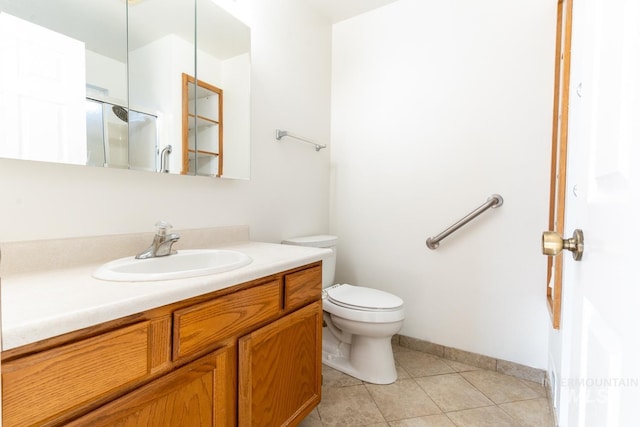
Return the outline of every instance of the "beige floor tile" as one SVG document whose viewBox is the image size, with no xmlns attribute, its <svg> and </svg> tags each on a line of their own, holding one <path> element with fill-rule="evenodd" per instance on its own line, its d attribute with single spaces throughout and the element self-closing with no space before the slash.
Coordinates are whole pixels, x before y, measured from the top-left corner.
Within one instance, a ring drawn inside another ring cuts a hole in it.
<svg viewBox="0 0 640 427">
<path fill-rule="evenodd" d="M 414 379 L 418 384 L 440 408 L 445 412 L 474 408 L 493 405 L 491 401 L 466 380 L 458 373 L 452 374 L 438 375 Z"/>
<path fill-rule="evenodd" d="M 441 413 L 438 407 L 418 385 L 413 379 L 406 379 L 402 380 L 397 380 L 394 384 L 384 385 L 366 384 L 365 386 L 386 420 L 396 420 L 406 418 L 423 416 Z"/>
<path fill-rule="evenodd" d="M 445 427 L 492 426 L 553 427 L 553 413 L 547 404 L 545 387 L 540 384 L 491 371 L 482 370 L 477 367 L 404 348 L 394 346 L 398 379 L 393 385 L 377 385 L 366 383 L 327 366 L 323 366 L 323 398 L 321 404 L 299 425 L 303 427 L 359 426 L 374 427 Z M 447 414 L 438 414 L 441 409 Z"/>
<path fill-rule="evenodd" d="M 547 396 L 547 390 L 545 385 L 536 382 L 523 379 L 520 379 L 524 384 L 535 392 L 540 396 Z"/>
<path fill-rule="evenodd" d="M 453 368 L 446 363 L 439 357 L 417 351 L 409 350 L 410 351 L 398 352 L 395 355 L 395 359 L 397 364 L 406 370 L 409 375 L 414 378 L 455 372 Z"/>
<path fill-rule="evenodd" d="M 326 427 L 335 426 L 344 427 L 370 425 L 377 423 L 382 423 L 386 425 L 385 420 L 364 385 L 355 385 L 357 386 L 326 388 L 323 389 L 323 393 L 322 400 L 318 407 L 318 411 L 322 425 Z"/>
<path fill-rule="evenodd" d="M 498 405 L 513 418 L 519 422 L 524 427 L 553 427 L 555 422 L 552 411 L 546 398 L 535 399 L 515 402 Z"/>
<path fill-rule="evenodd" d="M 518 422 L 512 418 L 505 412 L 498 407 L 494 406 L 478 408 L 455 412 L 448 413 L 447 416 L 454 422 L 457 427 L 514 427 L 519 426 Z"/>
<path fill-rule="evenodd" d="M 476 371 L 463 372 L 460 374 L 494 402 L 498 404 L 530 399 L 545 397 L 544 389 L 535 390 L 527 384 L 531 382 L 495 372 L 482 370 Z"/>
<path fill-rule="evenodd" d="M 422 417 L 403 419 L 404 420 L 390 421 L 388 426 L 395 427 L 456 427 L 453 423 L 447 416 L 443 414 L 435 415 Z"/>
<path fill-rule="evenodd" d="M 482 369 L 475 366 L 474 366 L 455 361 L 451 360 L 445 360 L 447 359 L 443 360 L 443 361 L 457 372 L 464 372 L 469 371 L 480 370 Z"/>
<path fill-rule="evenodd" d="M 323 388 L 352 386 L 363 384 L 361 380 L 348 375 L 330 367 L 323 364 L 322 370 L 323 382 Z"/>
<path fill-rule="evenodd" d="M 407 371 L 401 366 L 396 362 L 396 369 L 398 376 L 397 380 L 403 379 L 407 379 L 411 378 L 411 377 Z"/>
<path fill-rule="evenodd" d="M 315 408 L 299 425 L 299 427 L 322 427 L 322 424 L 317 408 Z"/>
<path fill-rule="evenodd" d="M 512 362 L 498 359 L 496 369 L 497 372 L 512 376 L 523 379 L 532 381 L 538 384 L 544 384 L 546 374 L 544 370 L 533 368 Z"/>
</svg>

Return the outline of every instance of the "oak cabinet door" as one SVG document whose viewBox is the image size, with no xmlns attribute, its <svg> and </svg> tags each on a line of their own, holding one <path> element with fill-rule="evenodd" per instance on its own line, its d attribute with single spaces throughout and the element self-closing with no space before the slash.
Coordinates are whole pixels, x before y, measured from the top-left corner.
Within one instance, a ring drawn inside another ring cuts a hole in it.
<svg viewBox="0 0 640 427">
<path fill-rule="evenodd" d="M 143 426 L 166 427 L 192 427 L 225 426 L 229 425 L 225 399 L 233 397 L 224 392 L 227 382 L 226 376 L 230 374 L 227 355 L 228 349 L 223 348 L 186 365 L 72 422 L 67 426 L 102 426 L 135 427 Z"/>
<path fill-rule="evenodd" d="M 322 302 L 317 301 L 239 339 L 239 392 L 238 413 L 240 426 L 282 426 L 295 425 L 300 421 L 320 402 L 321 394 Z"/>
</svg>

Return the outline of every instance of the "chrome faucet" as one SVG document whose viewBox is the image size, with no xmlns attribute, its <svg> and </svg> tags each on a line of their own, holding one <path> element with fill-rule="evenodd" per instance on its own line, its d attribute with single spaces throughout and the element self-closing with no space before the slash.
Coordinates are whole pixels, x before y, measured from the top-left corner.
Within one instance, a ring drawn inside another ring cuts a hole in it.
<svg viewBox="0 0 640 427">
<path fill-rule="evenodd" d="M 177 253 L 172 249 L 172 245 L 181 237 L 175 233 L 167 234 L 167 231 L 172 228 L 171 224 L 164 221 L 160 221 L 155 224 L 157 231 L 152 243 L 147 249 L 135 256 L 136 259 L 145 259 L 166 256 Z"/>
</svg>

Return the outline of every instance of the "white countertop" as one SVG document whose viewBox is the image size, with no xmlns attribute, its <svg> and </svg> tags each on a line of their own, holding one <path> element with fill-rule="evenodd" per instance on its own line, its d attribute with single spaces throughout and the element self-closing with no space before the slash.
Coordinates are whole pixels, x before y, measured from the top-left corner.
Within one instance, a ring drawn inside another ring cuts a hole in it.
<svg viewBox="0 0 640 427">
<path fill-rule="evenodd" d="M 243 241 L 211 247 L 241 251 L 253 259 L 251 264 L 232 271 L 193 278 L 148 282 L 112 282 L 95 279 L 90 275 L 101 264 L 93 264 L 73 268 L 45 271 L 34 274 L 20 274 L 2 278 L 2 349 L 6 350 L 119 318 L 263 277 L 320 260 L 329 256 L 332 250 L 318 248 Z"/>
</svg>

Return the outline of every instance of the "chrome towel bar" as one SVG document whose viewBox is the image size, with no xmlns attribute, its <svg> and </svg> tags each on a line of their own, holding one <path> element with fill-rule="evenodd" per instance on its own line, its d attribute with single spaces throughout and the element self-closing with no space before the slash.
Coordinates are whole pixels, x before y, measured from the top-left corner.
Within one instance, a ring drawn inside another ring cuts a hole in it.
<svg viewBox="0 0 640 427">
<path fill-rule="evenodd" d="M 445 238 L 484 212 L 490 208 L 495 208 L 500 207 L 503 203 L 503 198 L 498 194 L 494 194 L 488 198 L 486 202 L 451 226 L 449 227 L 441 233 L 434 237 L 429 237 L 426 241 L 427 248 L 436 249 L 439 247 L 439 243 Z"/>
<path fill-rule="evenodd" d="M 326 148 L 326 145 L 322 144 L 318 144 L 318 143 L 307 138 L 299 136 L 297 136 L 287 131 L 276 129 L 276 140 L 280 140 L 284 137 L 288 137 L 296 139 L 300 141 L 314 145 L 317 152 L 324 148 Z"/>
</svg>

